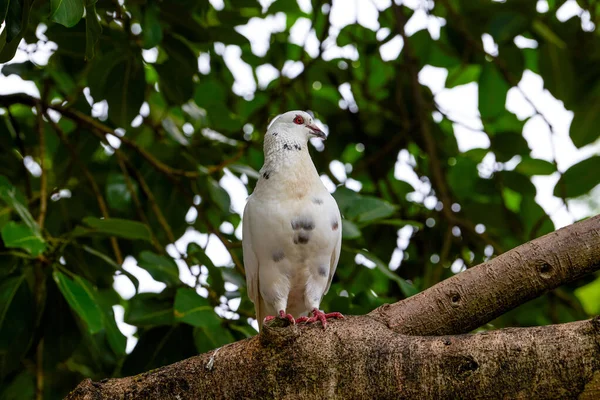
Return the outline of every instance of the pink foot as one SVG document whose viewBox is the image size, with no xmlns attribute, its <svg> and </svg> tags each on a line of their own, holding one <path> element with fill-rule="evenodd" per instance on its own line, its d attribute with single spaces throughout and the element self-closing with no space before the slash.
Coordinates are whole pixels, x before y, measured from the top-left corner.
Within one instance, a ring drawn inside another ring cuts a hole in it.
<svg viewBox="0 0 600 400">
<path fill-rule="evenodd" d="M 309 318 L 307 317 L 301 317 L 295 320 L 298 323 L 302 322 L 311 323 L 320 321 L 325 329 L 327 323 L 327 319 L 330 318 L 342 319 L 345 317 L 341 313 L 337 312 L 325 313 L 316 308 L 312 310 L 313 316 Z"/>
<path fill-rule="evenodd" d="M 296 321 L 295 321 L 294 317 L 290 314 L 286 314 L 284 310 L 280 310 L 279 313 L 279 318 L 285 319 L 286 320 L 290 322 L 290 324 L 294 325 Z M 264 322 L 267 322 L 272 320 L 276 318 L 275 316 L 268 316 L 264 318 Z"/>
</svg>

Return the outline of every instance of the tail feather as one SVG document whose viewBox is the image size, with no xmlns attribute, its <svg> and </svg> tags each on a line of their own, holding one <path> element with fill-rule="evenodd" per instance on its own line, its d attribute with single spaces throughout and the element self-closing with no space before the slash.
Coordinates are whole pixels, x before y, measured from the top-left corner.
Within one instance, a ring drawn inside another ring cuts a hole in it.
<svg viewBox="0 0 600 400">
<path fill-rule="evenodd" d="M 259 292 L 258 297 L 258 298 L 255 304 L 256 315 L 259 328 L 259 333 L 262 331 L 263 327 L 262 327 L 264 319 L 267 315 L 266 311 L 266 307 L 263 300 Z"/>
</svg>

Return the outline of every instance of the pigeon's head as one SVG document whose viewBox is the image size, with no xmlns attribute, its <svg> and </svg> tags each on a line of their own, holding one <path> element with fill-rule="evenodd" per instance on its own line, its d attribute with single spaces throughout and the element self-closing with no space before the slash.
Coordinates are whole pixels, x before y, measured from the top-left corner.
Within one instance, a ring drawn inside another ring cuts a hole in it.
<svg viewBox="0 0 600 400">
<path fill-rule="evenodd" d="M 304 142 L 306 142 L 312 137 L 316 137 L 325 140 L 327 135 L 316 125 L 312 117 L 307 112 L 301 111 L 289 111 L 277 117 L 270 125 L 268 131 L 272 135 L 283 135 L 289 138 Z"/>
</svg>

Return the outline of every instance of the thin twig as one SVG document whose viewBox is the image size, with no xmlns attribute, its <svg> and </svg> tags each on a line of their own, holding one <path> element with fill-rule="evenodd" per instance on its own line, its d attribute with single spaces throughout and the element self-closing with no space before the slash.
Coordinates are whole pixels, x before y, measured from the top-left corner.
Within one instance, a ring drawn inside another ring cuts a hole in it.
<svg viewBox="0 0 600 400">
<path fill-rule="evenodd" d="M 47 210 L 47 172 L 45 166 L 46 143 L 45 138 L 42 106 L 38 103 L 36 103 L 37 119 L 37 128 L 39 140 L 39 159 L 41 171 L 40 180 L 40 210 L 38 219 L 38 223 L 41 229 L 43 229 Z"/>
<path fill-rule="evenodd" d="M 121 137 L 111 128 L 99 121 L 79 111 L 56 104 L 43 104 L 43 107 L 56 111 L 68 118 L 78 122 L 82 125 L 94 131 L 98 131 L 104 136 L 109 133 L 119 138 L 123 143 L 136 151 L 152 165 L 156 169 L 166 174 L 191 178 L 195 178 L 204 174 L 199 171 L 187 171 L 173 168 L 163 163 L 133 141 L 126 137 Z M 40 100 L 25 94 L 20 93 L 0 96 L 0 105 L 4 106 L 8 106 L 12 104 L 19 103 L 31 106 L 35 106 Z"/>
<path fill-rule="evenodd" d="M 140 199 L 135 190 L 133 183 L 125 165 L 125 162 L 121 153 L 116 151 L 117 161 L 122 171 L 126 184 L 136 208 L 138 216 L 143 223 L 147 226 L 150 231 L 152 244 L 159 254 L 164 254 L 164 249 L 161 245 L 151 227 L 148 219 L 143 209 Z"/>
<path fill-rule="evenodd" d="M 188 257 L 180 252 L 175 244 L 176 240 L 171 228 L 157 202 L 151 189 L 142 175 L 121 152 L 120 149 L 115 149 L 115 153 L 119 157 L 120 161 L 130 168 L 135 178 L 139 185 L 164 232 L 169 242 L 172 243 L 175 250 L 178 254 L 180 258 L 191 272 L 191 266 L 192 266 Z M 206 288 L 209 293 L 209 297 L 216 303 L 220 303 L 219 297 L 214 289 L 206 285 L 202 285 L 199 281 L 198 276 L 196 276 L 196 285 Z"/>
<path fill-rule="evenodd" d="M 35 366 L 36 372 L 36 397 L 35 395 L 36 400 L 43 400 L 44 396 L 44 377 L 43 356 L 44 338 L 42 337 L 38 343 L 36 350 L 36 362 Z"/>
<path fill-rule="evenodd" d="M 474 234 L 483 238 L 487 242 L 492 245 L 497 253 L 501 253 L 502 247 L 488 235 L 481 235 L 476 232 L 474 224 L 467 220 L 460 218 L 452 212 L 451 207 L 453 201 L 446 183 L 443 170 L 437 151 L 437 146 L 429 125 L 428 120 L 422 112 L 428 109 L 427 105 L 422 93 L 418 77 L 417 61 L 412 48 L 405 32 L 406 17 L 403 12 L 402 7 L 393 3 L 392 6 L 397 20 L 396 29 L 398 33 L 403 39 L 405 44 L 403 52 L 411 78 L 413 99 L 415 103 L 415 110 L 421 135 L 424 141 L 426 151 L 428 155 L 429 165 L 431 172 L 432 182 L 443 206 L 442 211 L 442 215 L 446 218 L 448 222 L 461 226 Z"/>
<path fill-rule="evenodd" d="M 27 156 L 27 150 L 21 137 L 19 126 L 16 120 L 8 108 L 7 109 L 8 120 L 6 122 L 8 130 L 11 131 L 12 127 L 12 133 L 14 134 L 16 142 L 22 157 L 24 160 Z M 24 176 L 25 184 L 26 196 L 29 202 L 33 199 L 30 176 L 29 172 L 22 159 L 21 161 L 21 168 Z"/>
<path fill-rule="evenodd" d="M 55 123 L 46 113 L 46 117 L 60 140 L 69 150 L 73 158 L 79 165 L 83 173 L 91 187 L 94 193 L 100 210 L 102 215 L 105 219 L 110 219 L 107 206 L 100 190 L 93 176 L 87 167 L 78 156 L 77 151 L 67 139 L 66 135 L 57 123 Z M 117 240 L 114 236 L 110 236 L 110 240 L 116 260 L 119 265 L 122 265 L 123 259 Z"/>
<path fill-rule="evenodd" d="M 553 125 L 543 113 L 539 110 L 531 99 L 519 85 L 519 83 L 512 75 L 503 59 L 493 56 L 486 52 L 482 43 L 471 35 L 462 17 L 454 8 L 448 0 L 440 0 L 452 18 L 457 23 L 455 26 L 469 44 L 478 51 L 489 57 L 499 70 L 508 84 L 512 87 L 516 88 L 528 104 L 533 108 L 535 116 L 539 116 L 549 128 L 551 136 L 551 140 L 552 162 L 555 166 L 560 177 L 563 175 L 558 166 L 557 160 L 557 156 L 554 139 L 557 134 Z M 559 183 L 560 198 L 568 212 L 570 213 L 568 203 L 566 199 L 566 194 L 564 184 Z"/>
<path fill-rule="evenodd" d="M 141 173 L 135 168 L 133 166 L 129 160 L 124 159 L 125 164 L 130 168 L 133 174 L 135 179 L 138 183 L 157 219 L 162 228 L 166 235 L 169 242 L 174 244 L 176 240 L 171 228 L 157 203 L 153 193 Z M 120 153 L 119 149 L 114 150 L 118 153 Z"/>
<path fill-rule="evenodd" d="M 54 110 L 86 127 L 104 143 L 111 147 L 116 152 L 121 150 L 111 146 L 108 142 L 105 135 L 109 133 L 119 138 L 121 142 L 135 150 L 153 166 L 157 170 L 162 173 L 177 187 L 187 196 L 190 203 L 193 204 L 193 196 L 188 193 L 177 178 L 181 176 L 192 178 L 207 174 L 199 171 L 186 171 L 172 168 L 163 163 L 155 158 L 139 145 L 128 138 L 117 135 L 112 128 L 91 117 L 76 110 L 53 104 L 43 105 Z M 34 106 L 39 100 L 25 94 L 0 95 L 0 105 L 4 106 L 16 103 L 24 104 Z M 228 241 L 208 220 L 207 222 L 210 228 L 210 232 L 216 235 L 222 242 L 228 251 L 238 271 L 243 274 L 244 272 L 243 264 L 239 259 L 231 250 L 237 246 Z M 95 181 L 87 169 L 84 169 L 89 175 L 90 182 L 98 200 L 102 212 L 108 214 L 104 201 Z M 207 168 L 209 174 L 220 170 L 229 164 L 221 163 L 221 164 Z M 60 129 L 47 115 L 47 117 L 54 127 Z M 173 235 L 167 233 L 169 240 L 175 241 Z M 118 259 L 122 261 L 118 247 L 112 246 L 118 251 L 119 255 Z M 232 159 L 234 160 L 242 156 L 240 152 Z M 157 213 L 160 222 L 164 229 L 163 222 L 165 222 L 164 217 L 161 223 Z M 199 207 L 195 206 L 201 215 Z M 66 140 L 64 133 L 61 135 Z"/>
</svg>

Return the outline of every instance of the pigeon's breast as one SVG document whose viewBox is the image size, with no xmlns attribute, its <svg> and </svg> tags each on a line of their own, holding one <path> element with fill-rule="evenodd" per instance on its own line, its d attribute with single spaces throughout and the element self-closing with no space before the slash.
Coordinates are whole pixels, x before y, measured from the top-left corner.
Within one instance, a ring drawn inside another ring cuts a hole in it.
<svg viewBox="0 0 600 400">
<path fill-rule="evenodd" d="M 312 194 L 305 192 L 302 198 L 289 198 L 285 200 L 272 201 L 267 198 L 261 205 L 261 224 L 264 228 L 260 234 L 265 239 L 263 243 L 268 244 L 261 250 L 266 253 L 263 257 L 270 255 L 273 262 L 278 262 L 284 258 L 293 265 L 309 263 L 316 259 L 330 259 L 341 227 L 335 201 L 328 192 Z"/>
</svg>

